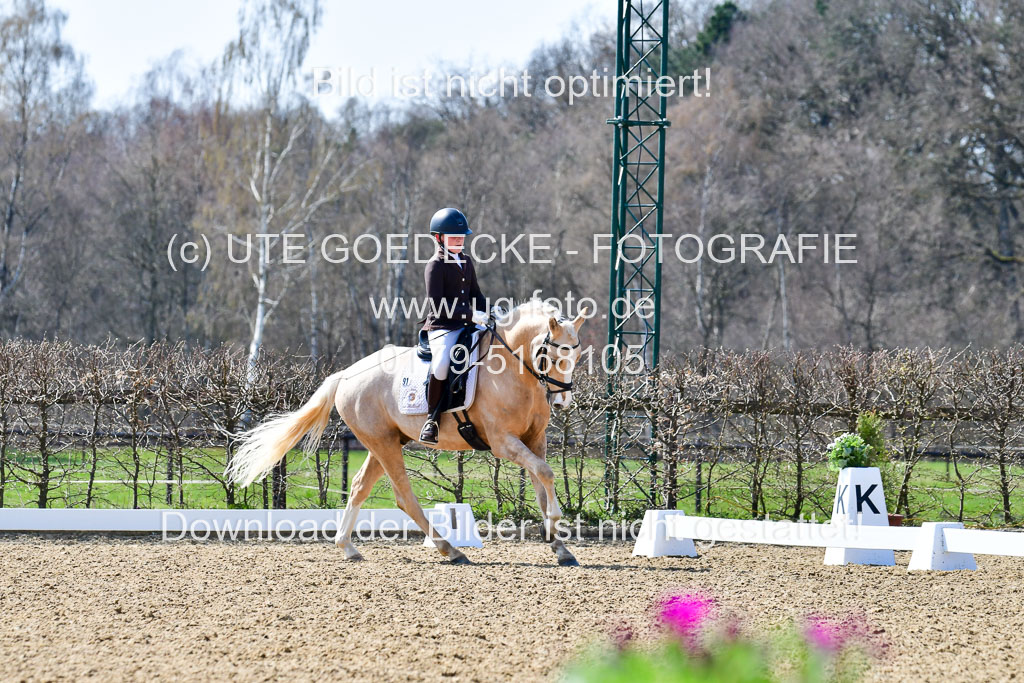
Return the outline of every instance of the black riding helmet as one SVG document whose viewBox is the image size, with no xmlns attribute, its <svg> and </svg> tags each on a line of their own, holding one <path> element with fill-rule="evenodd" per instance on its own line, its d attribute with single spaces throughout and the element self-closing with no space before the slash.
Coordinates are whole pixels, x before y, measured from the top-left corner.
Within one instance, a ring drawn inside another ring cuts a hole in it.
<svg viewBox="0 0 1024 683">
<path fill-rule="evenodd" d="M 432 234 L 440 234 L 467 235 L 472 233 L 468 225 L 468 221 L 463 213 L 457 209 L 453 208 L 444 208 L 437 211 L 431 218 L 429 232 Z"/>
</svg>

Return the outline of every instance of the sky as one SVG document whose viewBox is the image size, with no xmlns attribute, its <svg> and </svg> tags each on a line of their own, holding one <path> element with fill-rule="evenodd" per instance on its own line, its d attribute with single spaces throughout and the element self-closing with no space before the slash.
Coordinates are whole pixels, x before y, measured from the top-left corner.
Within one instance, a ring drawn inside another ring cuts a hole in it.
<svg viewBox="0 0 1024 683">
<path fill-rule="evenodd" d="M 536 46 L 559 39 L 578 21 L 585 28 L 613 22 L 615 4 L 609 0 L 518 0 L 514 3 L 472 0 L 392 0 L 383 3 L 352 0 L 324 0 L 324 20 L 312 43 L 305 67 L 347 68 L 354 77 L 374 71 L 388 79 L 393 68 L 397 74 L 420 74 L 424 67 L 448 64 L 493 67 L 506 64 L 521 67 Z M 68 16 L 63 38 L 85 59 L 87 72 L 95 87 L 94 107 L 108 109 L 125 100 L 150 67 L 182 48 L 185 64 L 197 66 L 215 60 L 237 32 L 238 0 L 48 0 L 48 5 L 62 9 Z"/>
</svg>

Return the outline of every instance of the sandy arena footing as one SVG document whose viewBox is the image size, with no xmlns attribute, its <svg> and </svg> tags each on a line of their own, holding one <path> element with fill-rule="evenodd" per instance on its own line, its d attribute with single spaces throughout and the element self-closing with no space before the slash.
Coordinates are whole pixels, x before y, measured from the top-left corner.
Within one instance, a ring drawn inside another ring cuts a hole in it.
<svg viewBox="0 0 1024 683">
<path fill-rule="evenodd" d="M 867 680 L 1000 680 L 1024 670 L 1024 559 L 979 556 L 977 572 L 906 573 L 907 553 L 897 553 L 898 567 L 824 567 L 822 550 L 718 543 L 696 559 L 631 557 L 631 543 L 571 543 L 583 567 L 559 568 L 547 546 L 539 542 L 488 542 L 483 549 L 468 549 L 473 566 L 449 566 L 435 551 L 412 542 L 372 542 L 359 545 L 367 561 L 350 564 L 330 542 L 164 542 L 149 538 L 7 535 L 0 538 L 0 680 L 102 679 L 245 680 L 541 680 L 555 678 L 563 663 L 620 617 L 642 627 L 653 601 L 668 589 L 711 591 L 723 609 L 742 616 L 746 628 L 776 627 L 812 612 L 833 614 L 862 613 L 889 644 L 887 655 L 870 669 Z"/>
</svg>

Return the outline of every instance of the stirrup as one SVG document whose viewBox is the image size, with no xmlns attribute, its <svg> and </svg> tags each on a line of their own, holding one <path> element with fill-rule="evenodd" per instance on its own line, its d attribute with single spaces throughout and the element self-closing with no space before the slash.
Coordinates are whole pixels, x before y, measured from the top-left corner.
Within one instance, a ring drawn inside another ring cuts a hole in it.
<svg viewBox="0 0 1024 683">
<path fill-rule="evenodd" d="M 438 438 L 439 426 L 436 420 L 432 419 L 428 419 L 424 424 L 420 434 L 419 441 L 427 443 L 438 443 Z"/>
</svg>

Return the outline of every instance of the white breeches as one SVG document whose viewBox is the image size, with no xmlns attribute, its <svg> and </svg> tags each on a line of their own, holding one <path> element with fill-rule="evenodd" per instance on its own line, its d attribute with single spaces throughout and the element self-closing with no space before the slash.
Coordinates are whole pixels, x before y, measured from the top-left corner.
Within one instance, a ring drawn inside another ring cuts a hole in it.
<svg viewBox="0 0 1024 683">
<path fill-rule="evenodd" d="M 456 343 L 462 328 L 452 330 L 429 330 L 428 339 L 431 352 L 431 373 L 439 380 L 446 379 L 450 368 L 453 348 Z"/>
</svg>

